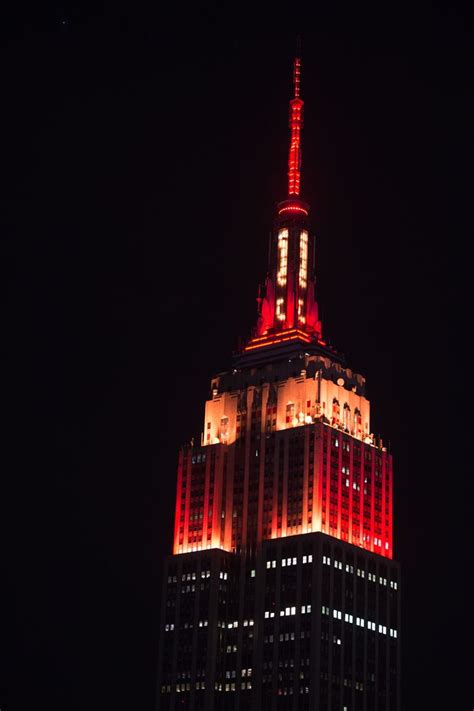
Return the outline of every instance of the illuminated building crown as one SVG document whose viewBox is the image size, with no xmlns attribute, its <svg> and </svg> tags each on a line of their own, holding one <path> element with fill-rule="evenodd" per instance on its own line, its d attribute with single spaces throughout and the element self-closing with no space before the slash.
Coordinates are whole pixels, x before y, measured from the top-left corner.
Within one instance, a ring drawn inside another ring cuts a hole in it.
<svg viewBox="0 0 474 711">
<path fill-rule="evenodd" d="M 288 167 L 288 197 L 279 203 L 270 245 L 269 266 L 265 287 L 265 295 L 258 299 L 259 315 L 254 335 L 244 348 L 244 353 L 296 343 L 327 345 L 322 341 L 322 331 L 315 294 L 315 241 L 309 226 L 309 205 L 300 198 L 302 160 L 301 139 L 304 103 L 300 95 L 301 75 L 301 58 L 298 51 L 293 64 L 293 96 L 290 102 L 289 122 L 290 136 Z"/>
</svg>

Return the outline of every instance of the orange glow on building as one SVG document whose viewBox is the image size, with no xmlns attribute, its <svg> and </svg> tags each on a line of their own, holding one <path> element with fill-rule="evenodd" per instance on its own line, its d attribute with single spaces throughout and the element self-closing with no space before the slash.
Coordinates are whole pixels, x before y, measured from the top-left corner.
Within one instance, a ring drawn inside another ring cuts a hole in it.
<svg viewBox="0 0 474 711">
<path fill-rule="evenodd" d="M 264 490 L 283 482 L 283 496 L 281 503 L 272 496 L 259 508 L 256 520 L 244 504 L 236 521 L 232 513 L 241 507 L 229 463 L 242 461 L 247 448 L 237 444 L 185 449 L 180 459 L 177 495 L 174 554 L 214 548 L 233 551 L 252 541 L 256 545 L 263 540 L 320 531 L 388 558 L 393 558 L 392 459 L 385 449 L 356 439 L 352 436 L 319 420 L 315 424 L 290 426 L 285 430 L 266 439 L 260 448 L 260 461 L 267 461 L 267 469 L 257 466 Z M 301 486 L 295 483 L 300 480 L 300 474 L 291 470 L 288 454 L 295 444 L 304 452 L 301 464 Z M 275 463 L 279 450 L 284 453 L 284 468 L 278 472 Z M 244 437 L 250 437 L 249 417 Z M 264 412 L 264 419 L 268 419 L 268 406 Z M 192 495 L 202 491 L 202 497 Z"/>
<path fill-rule="evenodd" d="M 309 206 L 300 199 L 301 131 L 303 124 L 303 102 L 300 96 L 301 59 L 296 57 L 293 69 L 294 96 L 290 102 L 289 198 L 279 204 L 270 243 L 269 265 L 264 296 L 258 298 L 259 314 L 256 330 L 236 358 L 234 371 L 213 377 L 206 406 L 200 446 L 183 447 L 179 459 L 175 521 L 174 552 L 180 554 L 214 547 L 233 552 L 254 548 L 263 540 L 320 531 L 391 559 L 393 552 L 392 529 L 392 458 L 370 430 L 370 403 L 365 396 L 365 379 L 345 366 L 343 360 L 323 339 L 315 293 L 316 246 L 308 222 Z"/>
</svg>

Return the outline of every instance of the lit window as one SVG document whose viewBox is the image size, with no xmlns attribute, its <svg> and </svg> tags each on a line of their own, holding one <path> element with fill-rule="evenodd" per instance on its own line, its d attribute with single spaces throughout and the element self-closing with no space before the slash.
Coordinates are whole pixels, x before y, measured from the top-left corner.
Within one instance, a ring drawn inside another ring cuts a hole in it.
<svg viewBox="0 0 474 711">
<path fill-rule="evenodd" d="M 304 313 L 303 314 L 304 300 L 300 298 L 298 300 L 298 320 L 299 322 L 304 324 L 306 320 Z"/>
<path fill-rule="evenodd" d="M 276 315 L 278 320 L 283 321 L 285 320 L 285 315 L 283 307 L 284 299 L 280 297 L 276 299 Z"/>
<path fill-rule="evenodd" d="M 222 416 L 220 420 L 220 431 L 219 435 L 221 443 L 226 443 L 228 442 L 229 432 L 229 420 L 228 416 Z"/>
<path fill-rule="evenodd" d="M 307 273 L 308 251 L 308 233 L 306 230 L 302 230 L 300 234 L 300 255 L 299 278 L 299 282 L 300 288 L 306 288 L 307 284 Z"/>
<path fill-rule="evenodd" d="M 278 266 L 277 281 L 280 286 L 285 286 L 287 278 L 288 254 L 288 228 L 279 229 L 278 238 L 278 252 L 279 256 L 278 261 Z"/>
</svg>

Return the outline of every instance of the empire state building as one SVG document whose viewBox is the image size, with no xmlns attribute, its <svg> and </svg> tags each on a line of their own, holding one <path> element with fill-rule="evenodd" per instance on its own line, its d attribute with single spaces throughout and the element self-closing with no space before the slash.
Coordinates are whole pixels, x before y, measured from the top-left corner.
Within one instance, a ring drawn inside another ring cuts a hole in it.
<svg viewBox="0 0 474 711">
<path fill-rule="evenodd" d="M 158 672 L 158 710 L 163 711 L 182 709 L 210 711 L 238 710 L 400 711 L 400 569 L 393 559 L 392 456 L 372 432 L 364 377 L 350 368 L 343 356 L 325 342 L 315 294 L 317 255 L 308 204 L 301 198 L 301 147 L 304 103 L 301 97 L 301 58 L 296 56 L 293 67 L 293 89 L 289 113 L 290 136 L 287 196 L 276 208 L 264 295 L 258 299 L 259 315 L 252 337 L 233 359 L 230 370 L 211 378 L 200 446 L 184 446 L 179 453 L 173 554 L 167 559 L 162 600 Z"/>
</svg>

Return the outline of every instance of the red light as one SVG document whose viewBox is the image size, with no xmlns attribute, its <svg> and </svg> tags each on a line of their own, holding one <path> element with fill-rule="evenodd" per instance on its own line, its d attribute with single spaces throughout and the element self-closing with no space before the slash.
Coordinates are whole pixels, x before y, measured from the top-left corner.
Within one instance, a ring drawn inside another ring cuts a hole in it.
<svg viewBox="0 0 474 711">
<path fill-rule="evenodd" d="M 286 212 L 295 213 L 301 213 L 307 216 L 308 214 L 308 210 L 300 206 L 296 205 L 292 205 L 281 208 L 279 211 L 279 215 Z"/>
<path fill-rule="evenodd" d="M 291 524 L 286 513 L 280 521 L 275 500 L 268 514 L 269 527 L 264 531 L 264 512 L 260 508 L 253 533 L 258 542 L 271 538 L 283 538 L 303 533 L 320 531 L 389 559 L 393 557 L 393 476 L 391 455 L 368 442 L 342 432 L 337 425 L 326 424 L 319 420 L 304 428 L 304 456 L 308 459 L 310 442 L 320 442 L 318 460 L 309 460 L 316 473 L 310 483 L 309 466 L 305 471 L 302 490 L 298 495 L 302 510 L 302 520 L 298 526 Z M 226 445 L 213 448 L 201 447 L 188 450 L 186 464 L 184 459 L 185 451 L 180 451 L 176 505 L 174 554 L 178 554 L 214 548 L 232 551 L 235 545 L 232 541 L 232 526 L 228 517 L 234 500 L 232 490 L 225 486 L 224 454 Z M 324 452 L 329 457 L 338 456 L 346 445 L 346 452 L 353 451 L 356 442 L 361 455 L 357 463 L 351 459 L 350 470 L 338 472 L 338 494 L 332 494 L 332 474 L 323 463 Z M 282 437 L 287 438 L 293 429 L 303 423 L 292 425 L 287 418 L 278 428 Z M 195 503 L 190 493 L 198 480 L 203 492 L 203 498 Z M 235 543 L 242 542 L 242 531 L 248 532 L 248 513 L 244 507 L 242 528 Z M 251 418 L 259 427 L 263 426 L 266 413 L 255 411 Z M 283 493 L 284 509 L 287 509 L 289 498 L 295 494 L 284 486 Z M 219 514 L 221 510 L 226 512 L 224 529 Z M 212 506 L 213 496 L 220 502 L 220 506 Z M 385 515 L 377 514 L 377 507 L 381 508 Z M 365 475 L 370 483 L 361 484 Z M 381 487 L 374 486 L 379 479 Z M 215 458 L 208 455 L 214 450 Z M 243 472 L 234 476 L 245 476 Z"/>
<path fill-rule="evenodd" d="M 268 336 L 252 339 L 249 345 L 245 347 L 245 351 L 253 350 L 259 348 L 275 344 L 292 340 L 302 340 L 307 343 L 311 343 L 312 339 L 307 333 L 297 329 L 292 329 L 284 331 L 274 337 Z"/>
<path fill-rule="evenodd" d="M 296 57 L 294 63 L 293 79 L 294 87 L 294 97 L 290 102 L 290 126 L 291 132 L 289 156 L 288 164 L 289 168 L 288 175 L 289 185 L 288 194 L 298 196 L 300 192 L 301 149 L 300 140 L 301 129 L 303 126 L 303 109 L 304 103 L 300 97 L 301 58 Z"/>
</svg>

